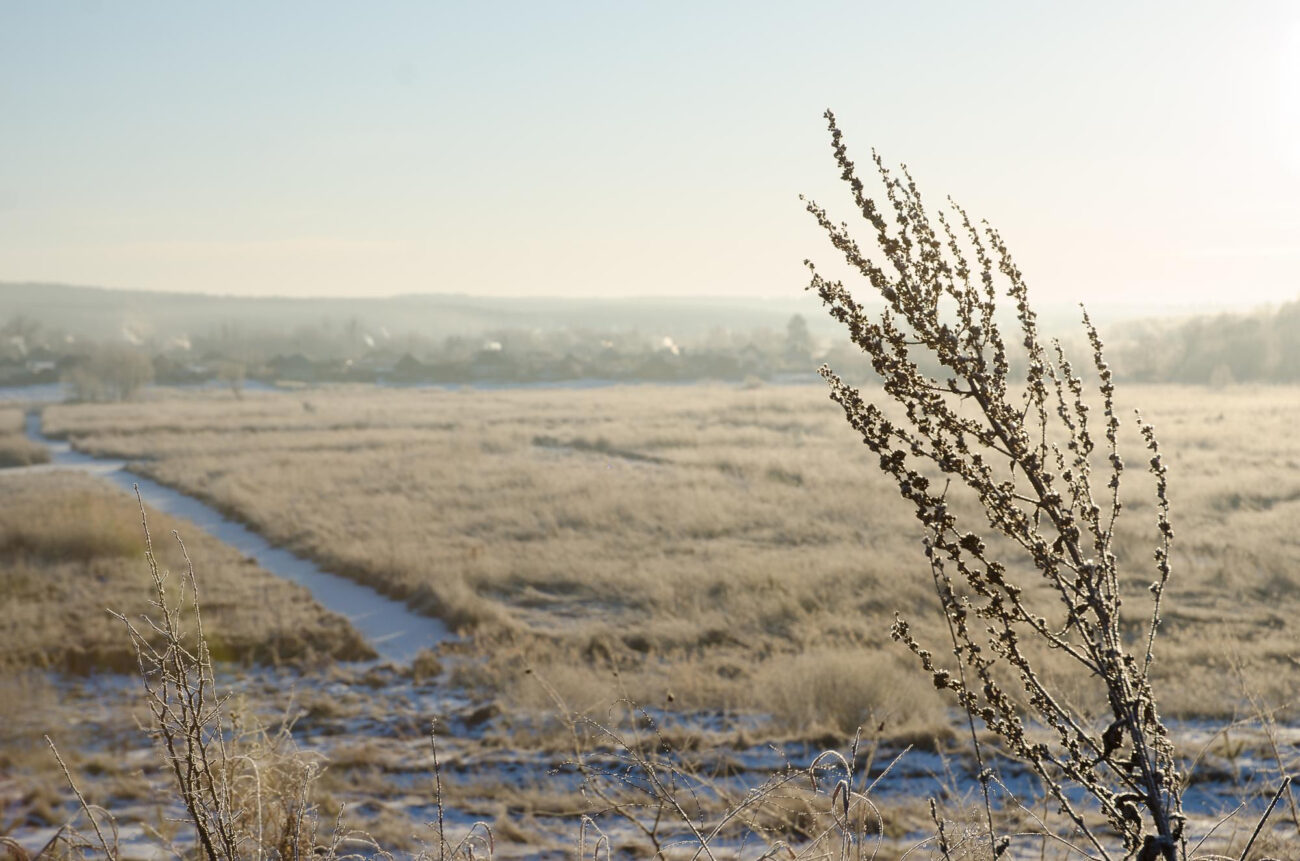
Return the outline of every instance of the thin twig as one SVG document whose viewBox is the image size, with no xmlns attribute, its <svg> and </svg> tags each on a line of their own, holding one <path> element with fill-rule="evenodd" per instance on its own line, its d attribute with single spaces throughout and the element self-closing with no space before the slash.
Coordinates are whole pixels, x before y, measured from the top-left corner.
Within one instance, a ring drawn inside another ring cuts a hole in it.
<svg viewBox="0 0 1300 861">
<path fill-rule="evenodd" d="M 1261 816 L 1253 834 L 1241 853 L 1239 861 L 1246 861 L 1249 851 L 1261 832 L 1267 820 L 1283 794 L 1289 786 L 1292 780 L 1291 775 L 1285 776 L 1266 809 Z"/>
<path fill-rule="evenodd" d="M 44 735 L 45 740 L 61 768 L 70 787 L 76 796 L 83 810 L 89 819 L 102 848 L 107 858 L 117 858 L 116 852 L 110 849 L 100 827 L 83 795 L 77 786 L 67 766 L 49 735 Z"/>
<path fill-rule="evenodd" d="M 437 831 L 439 843 L 439 861 L 446 861 L 448 845 L 445 835 L 445 826 L 443 798 L 443 792 L 440 767 L 438 756 L 436 737 L 437 718 L 430 720 L 430 738 L 435 786 L 435 801 L 437 813 Z"/>
</svg>

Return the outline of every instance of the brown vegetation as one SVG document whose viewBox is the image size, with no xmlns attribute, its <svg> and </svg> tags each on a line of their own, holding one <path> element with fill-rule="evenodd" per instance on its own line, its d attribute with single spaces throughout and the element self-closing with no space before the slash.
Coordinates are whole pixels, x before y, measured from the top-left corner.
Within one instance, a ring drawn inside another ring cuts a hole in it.
<svg viewBox="0 0 1300 861">
<path fill-rule="evenodd" d="M 949 637 L 918 639 L 909 617 L 896 613 L 892 635 L 913 653 L 921 670 L 966 713 L 986 816 L 986 846 L 993 859 L 1010 849 L 1012 836 L 994 825 L 991 785 L 999 769 L 986 767 L 977 724 L 997 738 L 999 750 L 1030 769 L 1085 843 L 1106 859 L 1121 843 L 1125 857 L 1171 861 L 1188 858 L 1180 764 L 1150 681 L 1162 599 L 1171 574 L 1168 470 L 1152 426 L 1139 419 L 1140 453 L 1154 482 L 1148 506 L 1154 533 L 1152 560 L 1119 559 L 1114 549 L 1127 483 L 1113 379 L 1098 331 L 1085 312 L 1082 321 L 1093 359 L 1076 371 L 1059 342 L 1045 342 L 1020 272 L 996 229 L 976 226 L 958 205 L 928 210 L 906 168 L 897 174 L 874 157 L 885 204 L 867 193 L 832 113 L 826 112 L 835 158 L 883 266 L 816 202 L 806 204 L 845 262 L 887 306 L 877 313 L 866 309 L 840 279 L 826 279 L 810 260 L 811 285 L 883 381 L 883 399 L 869 398 L 828 366 L 820 371 L 849 422 L 925 530 L 924 550 Z M 1015 305 L 1015 325 L 1000 325 L 997 318 L 1000 291 Z M 1014 355 L 1025 360 L 1023 386 L 1015 387 L 1009 365 Z M 974 501 L 978 513 L 970 519 L 955 513 L 957 498 Z M 1050 657 L 1067 668 L 1064 679 L 1047 673 Z M 884 415 L 882 401 L 903 409 L 904 419 Z M 937 822 L 941 855 L 950 858 L 942 826 Z M 1149 582 L 1149 597 L 1136 594 L 1136 584 Z M 1088 821 L 1090 810 L 1106 822 L 1103 828 Z"/>
<path fill-rule="evenodd" d="M 49 462 L 49 454 L 44 447 L 28 440 L 23 433 L 24 415 L 22 410 L 15 408 L 0 408 L 0 469 L 19 466 L 25 466 Z"/>
<path fill-rule="evenodd" d="M 186 732 L 207 747 L 219 805 L 199 814 L 232 827 L 240 858 L 260 849 L 270 857 L 290 857 L 313 847 L 320 858 L 397 851 L 416 857 L 499 857 L 568 852 L 585 841 L 587 855 L 600 840 L 616 853 L 647 854 L 657 845 L 672 853 L 726 854 L 742 845 L 748 858 L 784 843 L 796 847 L 789 857 L 853 857 L 858 847 L 883 860 L 933 851 L 936 843 L 917 839 L 940 823 L 952 858 L 981 857 L 981 825 L 960 786 L 949 783 L 933 820 L 922 798 L 877 793 L 879 784 L 896 788 L 898 778 L 879 774 L 890 756 L 868 735 L 856 755 L 798 759 L 765 782 L 761 773 L 736 775 L 726 752 L 746 743 L 739 738 L 679 725 L 653 726 L 634 709 L 601 710 L 596 720 L 558 708 L 564 732 L 543 739 L 561 767 L 552 779 L 528 785 L 509 778 L 507 751 L 529 743 L 529 723 L 502 719 L 480 739 L 444 737 L 437 744 L 443 774 L 436 780 L 421 697 L 394 697 L 405 686 L 400 670 L 335 667 L 298 699 L 273 677 L 245 687 L 229 703 L 212 698 L 211 668 L 190 663 L 185 672 L 205 674 L 209 720 L 177 724 L 176 749 L 184 749 Z M 0 823 L 0 835 L 18 825 L 22 845 L 38 845 L 23 823 L 59 824 L 68 817 L 67 789 L 60 792 L 50 753 L 32 742 L 51 726 L 91 804 L 105 803 L 124 825 L 146 828 L 145 846 L 190 843 L 190 828 L 160 817 L 180 797 L 165 788 L 159 758 L 130 741 L 131 713 L 148 720 L 128 688 L 54 692 L 48 678 L 0 675 L 0 771 L 19 780 L 0 776 L 0 806 L 11 819 Z M 820 721 L 824 708 L 895 699 L 894 679 L 873 679 L 873 665 L 850 651 L 838 659 L 826 653 L 802 656 L 764 686 L 769 696 Z M 328 757 L 296 746 L 277 719 L 337 727 L 388 727 L 383 734 L 346 734 L 328 746 Z M 997 812 L 996 824 L 1027 842 L 1061 822 L 1055 813 L 1011 805 Z M 1234 726 L 1211 739 L 1197 759 L 1220 761 L 1279 743 Z M 57 849 L 77 857 L 116 857 L 116 833 L 100 818 L 110 851 L 102 851 L 88 817 L 80 816 Z M 1251 829 L 1232 819 L 1211 844 L 1236 858 Z M 1295 848 L 1282 832 L 1269 830 L 1255 847 L 1285 858 Z M 446 833 L 412 811 L 429 810 L 432 798 L 448 806 Z M 544 681 L 532 685 L 555 710 L 557 692 Z M 1041 857 L 1071 857 L 1071 852 L 1048 840 Z M 228 726 L 224 753 L 213 746 L 217 725 Z M 841 680 L 856 677 L 867 690 L 845 690 Z M 585 778 L 581 784 L 563 783 L 575 767 Z M 136 584 L 148 583 L 136 561 Z M 471 817 L 488 825 L 466 830 Z M 193 656 L 207 650 L 186 645 Z"/>
<path fill-rule="evenodd" d="M 106 609 L 112 607 L 135 619 L 151 611 L 149 586 L 140 576 L 144 548 L 138 508 L 125 495 L 93 478 L 78 473 L 0 474 L 0 591 L 4 596 L 4 613 L 0 615 L 0 668 L 59 668 L 82 672 L 98 669 L 133 669 L 136 653 Z M 249 661 L 357 658 L 370 653 L 346 620 L 319 607 L 305 590 L 273 576 L 218 541 L 191 529 L 184 529 L 192 551 L 205 559 L 203 586 L 209 638 L 214 652 L 226 660 Z M 173 545 L 159 550 L 164 567 L 180 569 L 185 562 Z M 155 512 L 152 519 L 159 530 L 186 527 Z"/>
<path fill-rule="evenodd" d="M 866 783 L 880 739 L 942 736 L 950 718 L 934 689 L 953 695 L 969 734 L 981 800 L 930 797 L 931 836 L 917 843 L 943 859 L 1019 857 L 1028 848 L 1107 859 L 1222 859 L 1199 852 L 1218 825 L 1190 821 L 1182 806 L 1202 757 L 1240 755 L 1224 728 L 1192 759 L 1179 755 L 1162 682 L 1197 685 L 1198 704 L 1174 702 L 1172 712 L 1191 715 L 1249 706 L 1260 720 L 1280 783 L 1249 838 L 1219 840 L 1242 858 L 1292 839 L 1264 825 L 1291 783 L 1273 707 L 1298 674 L 1288 646 L 1294 635 L 1296 541 L 1281 531 L 1297 514 L 1296 457 L 1290 434 L 1198 458 L 1153 391 L 1145 412 L 1169 431 L 1161 448 L 1145 421 L 1126 431 L 1099 335 L 1085 314 L 1096 392 L 1087 392 L 1059 346 L 1043 343 L 1020 274 L 995 230 L 974 227 L 960 207 L 932 222 L 905 168 L 899 180 L 876 158 L 887 206 L 867 194 L 828 111 L 836 162 L 873 237 L 869 252 L 817 204 L 807 205 L 838 251 L 887 304 L 871 314 L 838 282 L 813 269 L 812 285 L 867 358 L 884 387 L 860 386 L 823 367 L 832 396 L 870 453 L 854 446 L 793 389 L 481 393 L 308 392 L 289 397 L 193 401 L 149 411 L 52 409 L 50 428 L 99 453 L 146 459 L 140 469 L 213 502 L 275 541 L 447 619 L 465 638 L 447 649 L 455 691 L 494 699 L 459 720 L 487 751 L 495 736 L 511 748 L 568 741 L 584 801 L 577 852 L 669 855 L 678 846 L 710 858 L 727 831 L 767 856 L 861 858 L 889 828 Z M 169 589 L 150 545 L 152 621 L 129 629 L 158 746 L 202 858 L 349 856 L 344 827 L 318 828 L 318 762 L 248 727 L 216 692 L 215 650 L 238 652 L 200 623 L 197 580 L 182 547 L 180 587 Z M 107 583 L 129 546 L 110 506 L 60 486 L 57 504 L 34 506 L 23 475 L 0 509 L 8 605 L 40 631 L 42 598 L 73 609 L 83 582 Z M 742 769 L 718 756 L 705 774 L 696 735 L 677 757 L 660 721 L 632 700 L 676 710 L 733 708 L 767 716 L 794 735 L 857 733 L 848 756 L 829 751 L 740 795 L 721 780 Z M 430 748 L 436 843 L 418 848 L 417 858 L 495 855 L 492 826 L 475 821 L 456 846 L 447 837 L 437 743 Z M 69 851 L 119 857 L 96 812 L 74 785 L 88 830 L 59 832 Z M 400 770 L 383 746 L 361 738 L 335 762 Z M 1015 799 L 1002 774 L 1035 777 L 1044 805 L 1042 816 Z M 1193 510 L 1175 512 L 1196 536 L 1171 551 L 1170 500 L 1191 499 Z M 882 656 L 887 620 L 922 672 Z M 281 601 L 219 589 L 240 616 Z M 494 824 L 508 838 L 530 839 L 531 825 L 504 808 Z M 1134 491 L 1120 452 L 1139 451 L 1150 472 Z M 0 643 L 18 643 L 11 664 L 40 663 L 14 624 Z M 997 313 L 999 277 L 1017 320 L 1004 340 Z M 434 652 L 409 670 L 415 687 L 448 656 Z M 401 671 L 390 666 L 367 669 L 363 683 L 381 688 Z M 1168 584 L 1189 597 L 1161 615 Z M 388 855 L 370 835 L 361 837 L 359 853 Z M 1023 358 L 1023 385 L 1013 382 L 1011 352 Z M 319 704 L 318 718 L 345 708 L 332 697 Z M 1240 424 L 1249 408 L 1219 412 Z M 492 800 L 528 794 L 499 787 Z M 1184 496 L 1182 475 L 1203 488 Z"/>
<path fill-rule="evenodd" d="M 682 705 L 771 709 L 770 688 L 809 683 L 801 655 L 850 688 L 863 665 L 914 684 L 887 632 L 895 608 L 923 620 L 935 601 L 912 516 L 817 387 L 687 387 L 482 391 L 324 389 L 305 394 L 183 397 L 148 407 L 60 406 L 46 410 L 47 427 L 85 450 L 139 459 L 144 472 L 215 502 L 279 543 L 445 617 L 476 639 L 468 648 L 488 659 L 471 678 L 528 701 L 520 670 L 527 663 L 550 675 L 572 703 L 606 701 L 620 687 L 640 702 L 662 703 L 670 691 Z M 1172 560 L 1179 573 L 1153 671 L 1165 711 L 1175 715 L 1231 716 L 1242 702 L 1237 688 L 1220 683 L 1240 669 L 1249 686 L 1271 701 L 1285 700 L 1300 678 L 1293 658 L 1300 550 L 1291 527 L 1300 509 L 1300 440 L 1288 430 L 1300 420 L 1300 406 L 1288 389 L 1128 387 L 1120 410 L 1139 403 L 1161 431 L 1182 536 Z M 1136 516 L 1115 537 L 1120 560 L 1147 558 L 1155 538 Z M 805 703 L 776 717 L 790 729 L 851 731 L 854 719 L 826 714 L 814 722 Z M 947 723 L 942 708 L 917 685 L 923 721 Z M 1127 502 L 1135 516 L 1151 504 L 1138 493 Z M 864 699 L 860 714 L 889 708 Z"/>
<path fill-rule="evenodd" d="M 917 841 L 908 835 L 924 825 L 923 805 L 912 799 L 876 802 L 871 772 L 877 751 L 874 743 L 814 756 L 808 765 L 791 763 L 765 779 L 735 782 L 736 767 L 695 734 L 691 747 L 672 752 L 681 735 L 661 732 L 641 710 L 618 703 L 599 722 L 569 712 L 556 700 L 569 758 L 551 778 L 530 786 L 493 769 L 481 750 L 450 749 L 439 738 L 346 738 L 333 749 L 327 771 L 319 753 L 298 748 L 290 732 L 291 714 L 274 729 L 219 687 L 197 606 L 192 568 L 166 579 L 150 555 L 156 617 L 147 638 L 131 625 L 129 634 L 139 647 L 146 718 L 158 757 L 96 753 L 72 758 L 70 768 L 47 736 L 46 782 L 33 785 L 20 799 L 20 819 L 0 824 L 0 845 L 20 859 L 42 857 L 110 859 L 154 854 L 158 849 L 207 861 L 238 861 L 249 857 L 343 859 L 392 856 L 394 850 L 421 861 L 560 854 L 577 843 L 578 857 L 694 853 L 708 857 L 742 848 L 784 847 L 791 858 L 845 857 L 851 846 L 872 845 L 873 857 L 892 858 Z M 374 689 L 401 683 L 392 666 L 372 667 L 357 679 L 355 666 L 332 674 L 343 697 L 316 700 L 311 711 L 338 715 L 363 701 L 371 713 L 387 704 Z M 54 826 L 39 853 L 4 833 L 24 816 Z M 344 814 L 343 799 L 359 795 L 372 810 L 362 831 Z M 75 803 L 71 812 L 47 787 L 55 762 Z M 180 818 L 140 821 L 141 807 L 151 802 Z M 0 742 L 21 735 L 21 728 L 0 724 Z M 407 807 L 434 811 L 417 824 L 407 817 Z M 410 785 L 411 774 L 430 780 L 429 792 Z M 446 780 L 443 770 L 470 774 L 468 780 Z M 77 772 L 93 775 L 87 792 Z M 0 780 L 0 803 L 11 785 Z M 128 828 L 145 834 L 124 839 Z"/>
</svg>

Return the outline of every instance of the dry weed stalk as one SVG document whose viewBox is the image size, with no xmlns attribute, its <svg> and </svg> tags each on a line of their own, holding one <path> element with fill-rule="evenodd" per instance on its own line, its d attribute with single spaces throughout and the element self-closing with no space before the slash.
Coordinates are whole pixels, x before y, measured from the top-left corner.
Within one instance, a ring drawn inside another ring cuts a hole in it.
<svg viewBox="0 0 1300 861">
<path fill-rule="evenodd" d="M 146 547 L 145 553 L 155 591 L 152 602 L 158 617 L 144 620 L 154 636 L 149 636 L 123 615 L 115 614 L 125 625 L 136 651 L 139 671 L 146 693 L 146 701 L 153 719 L 153 734 L 176 784 L 204 858 L 210 861 L 234 861 L 241 857 L 241 837 L 235 816 L 236 802 L 223 708 L 225 699 L 217 695 L 212 662 L 203 633 L 196 580 L 192 563 L 185 552 L 186 569 L 179 581 L 178 596 L 173 602 L 168 594 L 167 573 L 161 570 L 155 555 L 143 505 L 137 492 Z M 184 633 L 187 610 L 192 616 L 194 631 L 192 639 Z"/>
<path fill-rule="evenodd" d="M 152 579 L 154 616 L 144 618 L 144 630 L 121 614 L 113 614 L 125 625 L 136 652 L 138 668 L 145 690 L 145 701 L 153 719 L 152 733 L 193 827 L 199 851 L 206 861 L 236 861 L 247 858 L 297 859 L 311 854 L 315 848 L 315 811 L 310 792 L 320 770 L 318 760 L 295 749 L 287 720 L 273 733 L 259 726 L 246 726 L 227 707 L 228 695 L 218 695 L 211 655 L 205 638 L 193 564 L 179 536 L 174 534 L 186 563 L 173 596 L 168 573 L 159 568 L 143 506 L 140 500 L 141 524 L 145 540 L 145 554 Z"/>
<path fill-rule="evenodd" d="M 1 858 L 8 857 L 16 861 L 39 861 L 47 856 L 67 859 L 93 857 L 99 854 L 108 861 L 116 861 L 120 856 L 120 834 L 116 820 L 109 811 L 98 805 L 89 803 L 79 787 L 57 747 L 48 734 L 43 737 L 78 803 L 78 813 L 62 824 L 40 849 L 33 854 L 27 851 L 23 845 L 7 835 L 0 835 Z M 77 819 L 83 815 L 90 824 L 93 838 L 76 827 Z M 106 838 L 102 820 L 112 838 Z"/>
<path fill-rule="evenodd" d="M 973 722 L 978 719 L 999 738 L 1006 752 L 1028 764 L 1095 852 L 1104 859 L 1120 854 L 1148 861 L 1186 857 L 1180 780 L 1168 731 L 1157 711 L 1149 677 L 1162 597 L 1170 574 L 1170 528 L 1165 466 L 1153 430 L 1139 418 L 1149 472 L 1154 476 L 1157 540 L 1145 626 L 1137 640 L 1126 637 L 1121 612 L 1122 577 L 1113 545 L 1123 471 L 1114 388 L 1096 328 L 1083 312 L 1102 409 L 1099 441 L 1083 379 L 1066 358 L 1059 342 L 1044 343 L 1022 276 L 1000 235 L 986 224 L 978 227 L 950 200 L 952 217 L 927 211 L 906 166 L 899 177 L 874 156 L 887 201 L 883 209 L 866 193 L 832 113 L 826 112 L 835 159 L 884 262 L 879 263 L 815 201 L 806 205 L 846 261 L 884 299 L 884 309 L 873 314 L 840 281 L 824 278 L 809 261 L 813 289 L 864 352 L 906 419 L 894 421 L 826 366 L 821 371 L 836 401 L 926 529 L 925 552 L 951 635 L 952 666 L 920 644 L 907 620 L 897 617 L 892 634 L 913 652 L 938 689 L 952 691 Z M 1043 646 L 1064 654 L 1098 684 L 1110 717 L 1098 726 L 1050 685 L 1033 651 Z M 959 522 L 947 493 L 955 487 L 974 494 L 988 523 Z M 1003 554 L 989 543 L 1024 554 L 1042 582 L 1017 581 Z M 1005 335 L 995 315 L 1002 289 L 1015 305 L 1015 334 Z M 1008 849 L 989 816 L 986 849 L 996 858 Z M 1011 350 L 1021 350 L 1026 367 L 1023 391 L 1013 385 Z M 1089 815 L 1089 806 L 1103 815 L 1123 849 Z M 987 799 L 992 772 L 982 764 L 980 778 Z M 1094 469 L 1104 456 L 1104 478 L 1094 478 Z"/>
<path fill-rule="evenodd" d="M 152 579 L 154 618 L 146 617 L 143 629 L 121 614 L 113 614 L 125 625 L 134 646 L 147 704 L 153 719 L 152 732 L 195 832 L 198 854 L 206 861 L 231 861 L 318 858 L 328 861 L 395 857 L 368 832 L 346 829 L 339 817 L 325 842 L 317 842 L 317 809 L 311 794 L 322 769 L 319 757 L 295 748 L 288 715 L 273 732 L 255 723 L 248 725 L 228 703 L 229 695 L 218 695 L 212 659 L 203 629 L 195 570 L 182 540 L 174 533 L 186 565 L 174 594 L 155 556 L 144 506 L 137 491 L 147 561 Z M 494 856 L 496 844 L 489 825 L 477 821 L 460 841 L 452 845 L 445 834 L 436 744 L 432 736 L 438 811 L 436 855 L 423 851 L 413 856 L 423 861 Z M 118 857 L 102 834 L 93 812 L 78 793 L 106 859 Z"/>
</svg>

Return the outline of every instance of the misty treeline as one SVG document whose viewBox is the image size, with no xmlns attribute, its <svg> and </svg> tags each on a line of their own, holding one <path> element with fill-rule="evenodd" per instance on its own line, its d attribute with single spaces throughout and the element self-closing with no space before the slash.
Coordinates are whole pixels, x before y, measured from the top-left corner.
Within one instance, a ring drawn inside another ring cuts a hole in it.
<svg viewBox="0 0 1300 861">
<path fill-rule="evenodd" d="M 1284 304 L 1275 310 L 1244 314 L 1223 314 L 1199 316 L 1180 321 L 1146 321 L 1129 323 L 1120 328 L 1113 353 L 1118 371 L 1124 378 L 1139 382 L 1161 382 L 1221 385 L 1237 382 L 1292 383 L 1300 381 L 1300 304 L 1299 300 Z"/>
<path fill-rule="evenodd" d="M 763 327 L 740 331 L 720 327 L 676 337 L 668 332 L 574 328 L 506 328 L 475 335 L 432 337 L 416 331 L 393 333 L 355 318 L 277 330 L 225 323 L 196 334 L 142 337 L 125 328 L 94 338 L 70 335 L 26 315 L 0 318 L 0 386 L 64 382 L 78 400 L 125 400 L 146 384 L 218 384 L 240 392 L 246 382 L 441 384 L 558 382 L 589 379 L 656 382 L 792 380 L 812 374 L 824 361 L 866 379 L 872 372 L 852 345 L 812 332 L 802 316 L 792 315 L 782 329 Z M 1300 381 L 1300 304 L 1298 300 L 1267 311 L 1121 323 L 1109 335 L 1117 378 L 1127 381 L 1219 385 L 1238 383 L 1292 383 Z"/>
<path fill-rule="evenodd" d="M 246 382 L 440 384 L 554 382 L 590 379 L 638 381 L 772 380 L 804 375 L 811 379 L 819 352 L 824 352 L 801 315 L 793 315 L 781 330 L 762 327 L 743 332 L 721 328 L 677 337 L 670 333 L 633 330 L 606 331 L 575 328 L 507 328 L 474 335 L 430 337 L 418 332 L 392 333 L 354 318 L 340 323 L 328 320 L 282 332 L 224 323 L 202 334 L 143 337 L 126 328 L 95 339 L 67 334 L 24 315 L 0 319 L 0 386 L 62 382 L 71 385 L 74 397 L 84 400 L 113 400 L 128 397 L 142 385 L 222 383 L 240 391 Z"/>
</svg>

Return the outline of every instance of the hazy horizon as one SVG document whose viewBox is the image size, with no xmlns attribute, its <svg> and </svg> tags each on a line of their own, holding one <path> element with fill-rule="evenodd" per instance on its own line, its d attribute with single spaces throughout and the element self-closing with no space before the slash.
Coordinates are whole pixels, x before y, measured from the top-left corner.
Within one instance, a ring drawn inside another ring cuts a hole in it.
<svg viewBox="0 0 1300 861">
<path fill-rule="evenodd" d="M 1255 307 L 1300 297 L 1300 203 L 1300 10 L 1279 2 L 1101 4 L 1079 11 L 1024 2 L 884 9 L 852 4 L 696 4 L 681 6 L 383 4 L 360 17 L 345 3 L 194 7 L 42 6 L 0 1 L 0 102 L 11 130 L 0 149 L 0 281 L 52 282 L 211 295 L 311 297 L 422 295 L 795 299 L 805 282 L 804 257 L 831 263 L 835 256 L 797 198 L 803 192 L 848 218 L 848 200 L 830 157 L 822 109 L 835 109 L 859 166 L 876 146 L 888 163 L 906 161 L 932 203 L 949 195 L 1002 231 L 1040 304 L 1206 309 Z"/>
<path fill-rule="evenodd" d="M 846 343 L 844 328 L 827 313 L 818 295 L 803 290 L 782 296 L 695 295 L 578 297 L 530 295 L 500 296 L 429 292 L 388 295 L 326 296 L 243 295 L 116 289 L 94 286 L 0 281 L 0 321 L 9 320 L 15 326 L 35 324 L 47 331 L 112 342 L 136 344 L 140 338 L 169 342 L 216 336 L 232 327 L 245 334 L 279 335 L 321 326 L 368 332 L 380 340 L 407 337 L 440 339 L 506 333 L 638 333 L 654 341 L 665 338 L 694 344 L 724 342 L 736 335 L 764 337 L 785 331 L 795 316 L 827 346 Z M 1148 339 L 1152 331 L 1171 331 L 1209 321 L 1235 319 L 1224 331 L 1255 325 L 1280 326 L 1277 337 L 1288 338 L 1290 314 L 1300 303 L 1107 302 L 1087 301 L 1086 311 L 1112 346 L 1134 337 Z M 1045 331 L 1068 340 L 1080 336 L 1081 311 L 1077 303 L 1033 300 Z M 881 300 L 865 291 L 860 295 L 866 307 L 879 307 Z M 1004 309 L 1005 324 L 1012 324 L 1011 311 Z"/>
<path fill-rule="evenodd" d="M 551 301 L 578 304 L 624 304 L 659 303 L 667 306 L 716 303 L 730 305 L 748 302 L 775 308 L 792 308 L 799 313 L 811 314 L 818 323 L 839 331 L 841 325 L 831 320 L 822 320 L 822 302 L 815 294 L 802 289 L 786 294 L 730 294 L 726 293 L 591 295 L 539 294 L 478 294 L 462 291 L 365 292 L 324 294 L 249 293 L 185 290 L 61 282 L 0 279 L 0 292 L 6 288 L 39 287 L 99 291 L 110 294 L 138 294 L 206 300 L 260 300 L 290 302 L 378 302 L 426 299 L 481 301 L 487 303 L 503 303 L 514 301 L 533 304 Z M 1058 298 L 1041 301 L 1031 292 L 1036 307 L 1052 315 L 1073 314 L 1080 304 L 1096 318 L 1099 310 L 1103 318 L 1122 320 L 1222 313 L 1245 313 L 1274 310 L 1285 304 L 1300 301 L 1300 295 L 1258 301 L 1228 296 L 1163 300 L 1136 296 L 1099 300 Z M 869 305 L 880 301 L 863 285 L 860 297 Z M 0 314 L 6 305 L 0 295 Z"/>
</svg>

